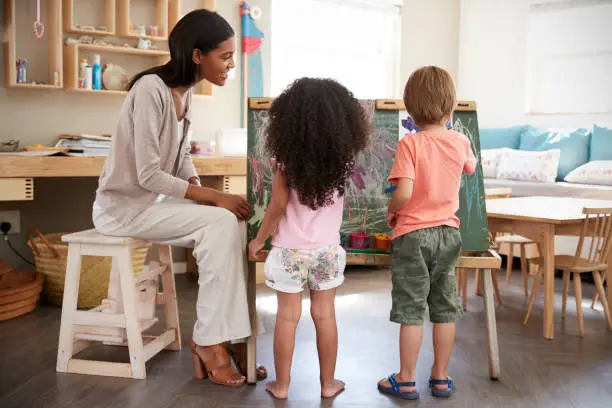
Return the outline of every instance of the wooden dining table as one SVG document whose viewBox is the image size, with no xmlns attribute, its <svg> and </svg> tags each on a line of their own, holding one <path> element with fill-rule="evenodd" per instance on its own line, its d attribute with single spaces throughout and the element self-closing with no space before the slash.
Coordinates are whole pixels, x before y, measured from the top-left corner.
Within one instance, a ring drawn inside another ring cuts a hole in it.
<svg viewBox="0 0 612 408">
<path fill-rule="evenodd" d="M 580 236 L 585 216 L 582 212 L 583 208 L 612 208 L 612 198 L 608 200 L 590 199 L 567 197 L 533 196 L 530 197 L 518 197 L 486 200 L 486 205 L 489 231 L 493 234 L 507 232 L 524 236 L 531 239 L 539 244 L 540 255 L 543 259 L 544 277 L 544 300 L 543 333 L 545 339 L 554 339 L 554 272 L 555 236 Z M 607 269 L 607 280 L 609 288 L 612 279 L 612 267 Z M 607 298 L 609 304 L 612 304 L 612 290 L 608 289 Z M 608 259 L 608 265 L 612 265 L 612 250 Z"/>
</svg>

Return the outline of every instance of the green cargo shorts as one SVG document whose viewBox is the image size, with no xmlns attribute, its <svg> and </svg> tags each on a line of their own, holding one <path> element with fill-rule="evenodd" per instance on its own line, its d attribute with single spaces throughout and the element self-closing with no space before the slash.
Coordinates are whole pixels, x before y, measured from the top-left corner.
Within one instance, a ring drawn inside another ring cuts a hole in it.
<svg viewBox="0 0 612 408">
<path fill-rule="evenodd" d="M 396 238 L 392 241 L 392 307 L 389 320 L 401 324 L 418 326 L 423 325 L 426 306 L 429 305 L 429 315 L 432 323 L 447 323 L 456 321 L 463 314 L 458 298 L 454 267 L 461 251 L 461 236 L 458 229 L 447 226 L 439 226 L 414 231 Z"/>
</svg>

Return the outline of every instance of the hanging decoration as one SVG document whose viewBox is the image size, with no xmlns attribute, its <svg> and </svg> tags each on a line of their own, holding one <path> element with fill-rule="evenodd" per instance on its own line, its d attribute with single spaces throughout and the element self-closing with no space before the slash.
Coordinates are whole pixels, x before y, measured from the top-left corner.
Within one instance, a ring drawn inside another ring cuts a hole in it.
<svg viewBox="0 0 612 408">
<path fill-rule="evenodd" d="M 37 39 L 39 39 L 43 38 L 44 34 L 45 27 L 43 23 L 41 21 L 40 14 L 41 8 L 40 4 L 40 0 L 37 0 L 37 18 L 33 25 L 33 30 L 35 35 Z"/>
<path fill-rule="evenodd" d="M 261 47 L 264 36 L 263 32 L 255 25 L 255 20 L 259 20 L 262 15 L 260 7 L 250 7 L 246 1 L 241 1 L 240 6 L 242 37 L 241 45 L 242 47 L 242 102 L 242 127 L 247 127 L 248 97 L 263 97 L 263 75 Z"/>
</svg>

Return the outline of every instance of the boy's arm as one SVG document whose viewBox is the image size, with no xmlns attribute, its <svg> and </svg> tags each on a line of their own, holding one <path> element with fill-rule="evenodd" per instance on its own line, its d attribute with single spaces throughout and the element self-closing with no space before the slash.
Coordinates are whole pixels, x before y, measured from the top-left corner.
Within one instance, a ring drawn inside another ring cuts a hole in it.
<svg viewBox="0 0 612 408">
<path fill-rule="evenodd" d="M 250 256 L 255 257 L 258 252 L 262 249 L 266 241 L 276 230 L 282 218 L 285 214 L 289 198 L 289 190 L 287 186 L 284 174 L 281 170 L 277 168 L 273 176 L 272 196 L 269 204 L 267 208 L 260 228 L 257 235 L 249 245 Z"/>
<path fill-rule="evenodd" d="M 388 208 L 388 213 L 393 214 L 402 209 L 408 203 L 413 191 L 413 185 L 415 176 L 414 161 L 412 149 L 412 143 L 410 139 L 402 139 L 398 144 L 394 163 L 389 176 L 389 181 L 396 186 Z"/>
<path fill-rule="evenodd" d="M 412 194 L 413 190 L 413 180 L 406 178 L 399 178 L 397 181 L 397 186 L 388 207 L 388 213 L 392 214 L 397 212 L 407 204 Z"/>
<path fill-rule="evenodd" d="M 464 161 L 464 165 L 463 169 L 465 173 L 469 175 L 473 174 L 476 168 L 476 159 L 473 152 L 471 148 L 471 143 L 469 139 L 464 135 L 466 144 L 465 151 Z"/>
</svg>

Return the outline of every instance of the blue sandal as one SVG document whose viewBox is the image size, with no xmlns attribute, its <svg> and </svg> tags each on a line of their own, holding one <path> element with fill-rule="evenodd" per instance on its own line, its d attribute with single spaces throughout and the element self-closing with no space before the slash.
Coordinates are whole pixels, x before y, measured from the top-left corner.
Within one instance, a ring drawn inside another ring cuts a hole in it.
<svg viewBox="0 0 612 408">
<path fill-rule="evenodd" d="M 442 398 L 447 398 L 451 397 L 453 393 L 452 389 L 453 387 L 453 383 L 449 376 L 448 378 L 442 380 L 440 379 L 434 379 L 430 376 L 429 382 L 429 386 L 431 389 L 432 396 Z M 441 389 L 434 387 L 437 385 L 447 385 L 447 389 Z"/>
<path fill-rule="evenodd" d="M 416 389 L 410 392 L 401 392 L 399 387 L 414 387 L 417 385 L 414 381 L 399 383 L 397 381 L 394 377 L 395 374 L 391 374 L 388 378 L 391 385 L 391 387 L 382 386 L 379 382 L 378 386 L 378 390 L 382 393 L 408 400 L 415 400 L 419 399 L 419 393 Z"/>
</svg>

